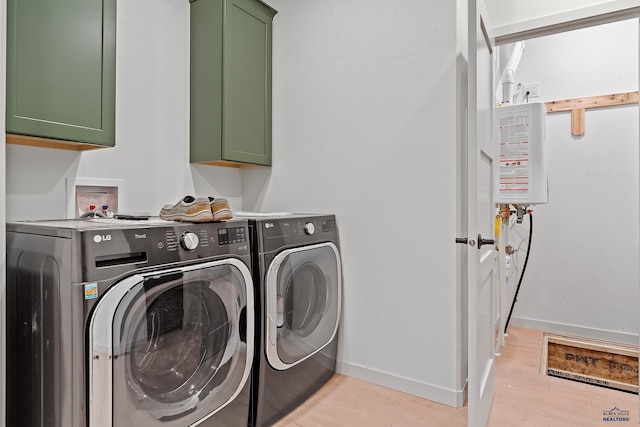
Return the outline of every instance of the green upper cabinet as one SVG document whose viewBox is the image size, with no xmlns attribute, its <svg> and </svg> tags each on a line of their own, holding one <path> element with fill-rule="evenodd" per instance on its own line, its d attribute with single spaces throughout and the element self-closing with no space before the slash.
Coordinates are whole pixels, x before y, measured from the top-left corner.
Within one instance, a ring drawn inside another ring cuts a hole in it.
<svg viewBox="0 0 640 427">
<path fill-rule="evenodd" d="M 8 142 L 38 145 L 82 149 L 115 145 L 115 74 L 116 0 L 7 0 L 7 85 L 6 126 Z M 59 140 L 54 142 L 38 144 L 32 141 Z"/>
<path fill-rule="evenodd" d="M 191 162 L 230 166 L 240 166 L 248 164 L 271 165 L 271 68 L 272 20 L 277 11 L 259 0 L 193 0 L 191 4 L 191 31 L 190 154 Z"/>
</svg>

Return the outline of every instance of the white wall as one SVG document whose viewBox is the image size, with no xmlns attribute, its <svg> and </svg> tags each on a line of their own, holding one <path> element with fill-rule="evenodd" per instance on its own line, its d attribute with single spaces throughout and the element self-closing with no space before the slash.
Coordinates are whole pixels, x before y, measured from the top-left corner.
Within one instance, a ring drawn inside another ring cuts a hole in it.
<svg viewBox="0 0 640 427">
<path fill-rule="evenodd" d="M 238 170 L 189 164 L 188 150 L 189 88 L 189 1 L 161 0 L 120 0 L 117 9 L 116 147 L 81 153 L 70 151 L 7 145 L 7 216 L 8 220 L 25 219 L 60 218 L 66 216 L 66 178 L 93 178 L 124 179 L 123 193 L 119 203 L 121 211 L 144 211 L 156 215 L 165 203 L 174 203 L 186 194 L 227 196 L 236 210 L 242 205 L 242 176 Z"/>
<path fill-rule="evenodd" d="M 296 1 L 273 0 L 269 2 L 279 11 L 274 20 L 273 101 L 273 169 L 245 170 L 243 196 L 246 210 L 332 212 L 338 217 L 344 268 L 344 310 L 341 331 L 340 368 L 342 372 L 454 405 L 460 405 L 465 378 L 459 378 L 461 345 L 456 280 L 456 127 L 456 2 L 396 1 L 366 0 Z"/>
<path fill-rule="evenodd" d="M 639 186 L 638 121 L 638 104 L 611 108 L 591 109 L 586 111 L 586 131 L 583 137 L 571 137 L 570 112 L 547 114 L 547 152 L 550 194 L 550 204 L 536 207 L 534 214 L 534 233 L 530 260 L 511 324 L 637 344 L 639 314 L 637 307 L 640 278 L 638 263 L 639 250 L 638 199 Z M 633 20 L 529 40 L 516 77 L 518 83 L 540 82 L 542 101 L 600 95 L 638 90 L 638 20 Z M 524 235 L 528 226 L 525 219 Z"/>
</svg>

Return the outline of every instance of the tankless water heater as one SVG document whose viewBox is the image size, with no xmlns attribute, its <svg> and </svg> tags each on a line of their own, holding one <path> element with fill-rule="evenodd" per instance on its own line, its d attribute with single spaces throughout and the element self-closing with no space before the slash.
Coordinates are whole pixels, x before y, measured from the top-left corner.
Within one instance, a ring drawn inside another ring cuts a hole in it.
<svg viewBox="0 0 640 427">
<path fill-rule="evenodd" d="M 546 107 L 542 102 L 497 107 L 495 107 L 496 129 L 494 133 L 498 148 L 498 159 L 494 183 L 495 203 L 500 204 L 509 204 L 530 205 L 548 203 L 548 185 L 544 151 Z"/>
</svg>

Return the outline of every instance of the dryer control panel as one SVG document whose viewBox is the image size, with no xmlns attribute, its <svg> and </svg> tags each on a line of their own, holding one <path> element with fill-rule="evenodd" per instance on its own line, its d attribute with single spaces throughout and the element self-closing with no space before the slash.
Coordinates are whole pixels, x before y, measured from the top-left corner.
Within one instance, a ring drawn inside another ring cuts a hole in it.
<svg viewBox="0 0 640 427">
<path fill-rule="evenodd" d="M 328 241 L 337 241 L 336 221 L 334 215 L 327 215 L 323 216 L 307 216 L 266 219 L 258 221 L 260 252 L 271 252 L 287 246 L 307 244 Z"/>
</svg>

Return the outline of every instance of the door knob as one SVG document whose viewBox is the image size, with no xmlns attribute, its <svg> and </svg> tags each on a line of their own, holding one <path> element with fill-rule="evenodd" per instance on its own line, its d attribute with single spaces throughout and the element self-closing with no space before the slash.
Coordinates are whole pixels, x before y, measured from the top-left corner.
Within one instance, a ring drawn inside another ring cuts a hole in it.
<svg viewBox="0 0 640 427">
<path fill-rule="evenodd" d="M 460 244 L 468 244 L 473 247 L 477 243 L 473 240 L 469 240 L 466 238 L 456 238 L 455 241 Z"/>
<path fill-rule="evenodd" d="M 479 249 L 484 245 L 493 245 L 495 244 L 495 240 L 493 239 L 483 239 L 481 235 L 479 233 L 478 238 L 478 249 Z"/>
</svg>

